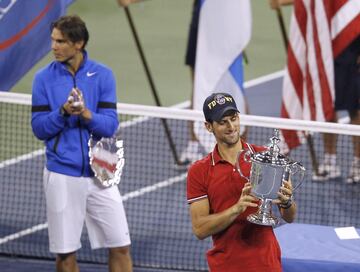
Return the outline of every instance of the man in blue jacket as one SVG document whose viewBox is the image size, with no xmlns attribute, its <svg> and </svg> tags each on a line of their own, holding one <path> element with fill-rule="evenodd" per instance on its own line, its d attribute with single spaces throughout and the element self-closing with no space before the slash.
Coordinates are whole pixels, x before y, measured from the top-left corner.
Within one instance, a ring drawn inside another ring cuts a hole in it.
<svg viewBox="0 0 360 272">
<path fill-rule="evenodd" d="M 44 170 L 44 185 L 46 200 L 50 251 L 57 254 L 56 263 L 57 271 L 79 271 L 76 260 L 75 252 L 81 247 L 80 239 L 84 221 L 86 224 L 92 248 L 109 248 L 109 271 L 132 271 L 132 263 L 129 250 L 130 240 L 127 221 L 121 197 L 117 186 L 105 188 L 95 179 L 89 163 L 89 154 L 88 142 L 91 135 L 97 138 L 112 136 L 118 127 L 116 108 L 116 89 L 114 76 L 110 69 L 103 65 L 89 59 L 85 50 L 89 36 L 85 23 L 77 16 L 64 16 L 51 24 L 52 51 L 56 60 L 37 72 L 34 79 L 32 95 L 32 128 L 36 137 L 45 142 L 46 148 L 46 166 Z"/>
</svg>

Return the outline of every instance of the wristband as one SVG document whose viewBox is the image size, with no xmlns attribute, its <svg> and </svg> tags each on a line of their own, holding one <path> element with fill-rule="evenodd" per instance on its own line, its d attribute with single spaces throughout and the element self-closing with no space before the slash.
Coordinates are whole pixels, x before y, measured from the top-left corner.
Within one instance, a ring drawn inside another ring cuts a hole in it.
<svg viewBox="0 0 360 272">
<path fill-rule="evenodd" d="M 288 209 L 292 206 L 293 202 L 293 197 L 291 196 L 287 201 L 287 202 L 283 204 L 282 202 L 279 206 L 280 206 L 280 208 L 284 209 Z"/>
</svg>

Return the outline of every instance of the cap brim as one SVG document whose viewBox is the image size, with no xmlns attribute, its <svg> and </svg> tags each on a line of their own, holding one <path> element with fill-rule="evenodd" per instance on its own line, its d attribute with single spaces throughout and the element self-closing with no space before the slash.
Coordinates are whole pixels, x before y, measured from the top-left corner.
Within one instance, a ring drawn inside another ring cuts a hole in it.
<svg viewBox="0 0 360 272">
<path fill-rule="evenodd" d="M 229 107 L 226 107 L 221 111 L 213 117 L 213 121 L 217 121 L 217 122 L 221 120 L 225 114 L 226 112 L 231 111 L 239 112 L 239 111 L 236 107 L 232 106 L 227 106 Z"/>
</svg>

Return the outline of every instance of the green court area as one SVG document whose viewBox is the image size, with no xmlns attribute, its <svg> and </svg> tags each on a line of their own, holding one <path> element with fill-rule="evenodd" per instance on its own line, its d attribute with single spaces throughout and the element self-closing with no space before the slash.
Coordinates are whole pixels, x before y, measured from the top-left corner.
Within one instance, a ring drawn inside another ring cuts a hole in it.
<svg viewBox="0 0 360 272">
<path fill-rule="evenodd" d="M 184 58 L 185 54 L 193 0 L 149 0 L 131 5 L 130 10 L 142 44 L 162 105 L 169 106 L 189 99 L 191 92 L 190 70 L 184 64 Z M 88 49 L 90 57 L 104 63 L 113 69 L 117 79 L 118 98 L 119 102 L 151 105 L 155 105 L 147 79 L 124 11 L 115 0 L 77 0 L 68 8 L 68 14 L 77 14 L 85 20 L 90 32 L 90 39 Z M 252 0 L 253 31 L 251 40 L 246 50 L 249 62 L 245 67 L 245 80 L 253 79 L 283 69 L 286 61 L 286 56 L 276 12 L 270 9 L 268 1 L 262 0 Z M 35 72 L 53 59 L 51 53 L 45 57 L 12 88 L 11 92 L 31 93 L 32 80 Z M 282 9 L 287 29 L 292 8 L 289 6 Z"/>
</svg>

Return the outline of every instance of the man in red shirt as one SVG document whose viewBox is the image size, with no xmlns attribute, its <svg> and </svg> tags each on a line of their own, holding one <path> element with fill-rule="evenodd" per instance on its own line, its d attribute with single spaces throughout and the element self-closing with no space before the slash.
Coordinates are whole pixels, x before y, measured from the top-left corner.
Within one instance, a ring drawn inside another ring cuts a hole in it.
<svg viewBox="0 0 360 272">
<path fill-rule="evenodd" d="M 206 121 L 205 126 L 208 131 L 214 134 L 217 143 L 213 151 L 204 158 L 194 163 L 188 171 L 187 186 L 187 198 L 189 205 L 193 232 L 199 240 L 212 235 L 213 243 L 213 248 L 207 252 L 208 264 L 211 272 L 252 272 L 267 271 L 276 272 L 281 271 L 281 252 L 272 227 L 253 224 L 247 221 L 246 217 L 250 214 L 256 212 L 259 200 L 251 194 L 251 185 L 239 172 L 236 168 L 236 160 L 240 151 L 249 150 L 253 152 L 261 151 L 265 148 L 245 143 L 240 137 L 240 126 L 238 110 L 235 101 L 231 95 L 224 93 L 216 93 L 209 96 L 204 103 L 203 110 Z M 278 194 L 279 198 L 273 202 L 278 204 L 281 216 L 287 222 L 292 222 L 296 214 L 296 206 L 292 198 L 292 187 L 290 181 L 285 181 Z M 250 165 L 241 158 L 239 163 L 241 172 L 249 178 Z"/>
</svg>

